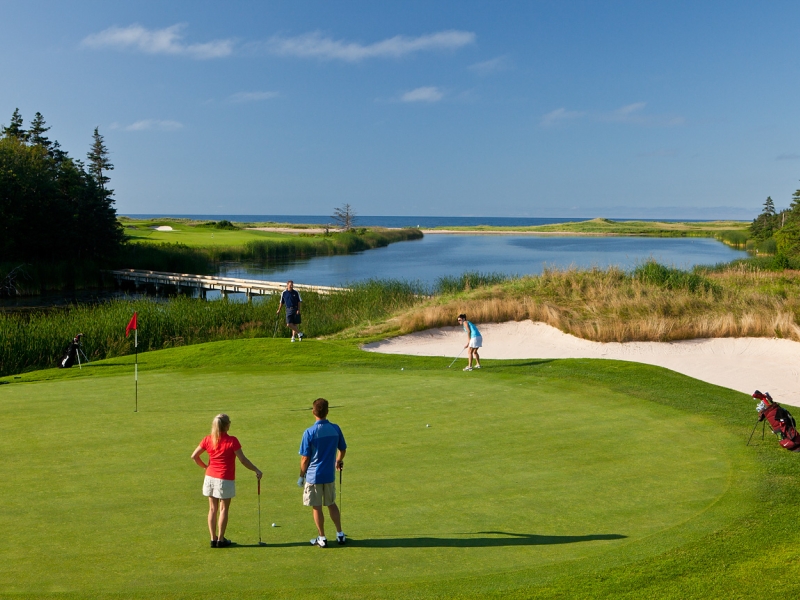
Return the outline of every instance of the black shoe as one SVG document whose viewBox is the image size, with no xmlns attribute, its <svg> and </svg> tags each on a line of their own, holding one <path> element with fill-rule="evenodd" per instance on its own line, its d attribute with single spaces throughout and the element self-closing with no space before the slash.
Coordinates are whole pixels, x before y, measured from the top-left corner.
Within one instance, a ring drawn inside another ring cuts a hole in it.
<svg viewBox="0 0 800 600">
<path fill-rule="evenodd" d="M 232 545 L 232 541 L 223 537 L 223 539 L 218 541 L 216 546 L 217 548 L 221 548 L 228 547 Z"/>
<path fill-rule="evenodd" d="M 210 547 L 212 548 L 216 548 L 218 543 L 217 540 L 211 540 L 210 543 Z"/>
</svg>

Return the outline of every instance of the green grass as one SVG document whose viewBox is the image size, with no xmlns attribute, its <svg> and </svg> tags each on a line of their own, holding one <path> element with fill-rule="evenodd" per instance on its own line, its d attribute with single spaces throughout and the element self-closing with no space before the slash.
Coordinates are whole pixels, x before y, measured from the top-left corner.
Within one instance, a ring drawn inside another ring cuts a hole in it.
<svg viewBox="0 0 800 600">
<path fill-rule="evenodd" d="M 602 235 L 632 235 L 674 237 L 696 236 L 703 237 L 717 237 L 722 241 L 737 244 L 745 244 L 749 223 L 741 221 L 679 222 L 635 221 L 618 221 L 602 218 L 597 218 L 587 221 L 562 223 L 534 226 L 512 227 L 482 226 L 456 227 L 440 227 L 440 229 L 463 231 L 476 231 L 562 233 Z M 740 234 L 746 234 L 743 239 Z"/>
<path fill-rule="evenodd" d="M 140 352 L 212 341 L 245 337 L 287 337 L 292 333 L 285 325 L 284 315 L 276 315 L 280 297 L 272 295 L 256 299 L 253 303 L 231 302 L 223 299 L 210 301 L 180 297 L 165 302 L 150 298 L 135 300 L 114 300 L 97 305 L 77 305 L 66 308 L 28 314 L 0 314 L 0 376 L 54 366 L 63 354 L 68 342 L 79 332 L 84 333 L 83 348 L 90 360 L 124 355 L 134 352 L 133 337 L 124 338 L 123 331 L 133 313 L 138 312 Z M 329 335 L 356 325 L 365 326 L 417 301 L 414 287 L 399 282 L 370 280 L 353 285 L 348 291 L 325 295 L 304 292 L 302 331 L 312 337 Z"/>
<path fill-rule="evenodd" d="M 285 233 L 270 232 L 240 229 L 233 231 L 194 226 L 180 221 L 137 221 L 125 219 L 123 224 L 127 238 L 132 241 L 145 241 L 153 243 L 179 243 L 191 247 L 240 246 L 252 241 L 276 240 L 281 241 L 296 239 L 296 235 Z M 166 225 L 172 227 L 174 231 L 157 231 L 152 228 L 159 225 Z"/>
<path fill-rule="evenodd" d="M 708 598 L 765 597 L 764 561 L 780 567 L 783 596 L 797 596 L 798 457 L 778 448 L 773 438 L 757 448 L 743 445 L 755 418 L 751 398 L 654 367 L 610 361 L 486 361 L 484 370 L 468 374 L 446 368 L 447 359 L 373 355 L 342 342 L 251 339 L 198 345 L 140 354 L 140 413 L 133 414 L 132 357 L 115 358 L 83 369 L 38 371 L 0 379 L 1 435 L 13 446 L 0 465 L 7 503 L 0 520 L 6 534 L 0 567 L 0 593 L 13 597 L 162 597 L 177 598 L 348 597 L 557 597 Z M 307 546 L 315 530 L 295 484 L 300 434 L 312 421 L 308 406 L 320 394 L 332 401 L 331 419 L 342 426 L 349 445 L 342 498 L 343 520 L 352 544 L 323 551 Z M 241 545 L 225 551 L 208 549 L 201 471 L 188 456 L 207 431 L 213 414 L 226 410 L 247 455 L 265 472 L 262 501 L 265 548 L 257 547 L 255 479 L 239 466 L 238 495 L 233 502 L 228 536 Z"/>
</svg>

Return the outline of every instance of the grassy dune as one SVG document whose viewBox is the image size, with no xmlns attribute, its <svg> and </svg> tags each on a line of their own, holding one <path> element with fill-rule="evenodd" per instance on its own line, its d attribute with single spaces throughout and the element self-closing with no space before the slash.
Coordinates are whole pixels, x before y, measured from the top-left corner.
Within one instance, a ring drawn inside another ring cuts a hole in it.
<svg viewBox="0 0 800 600">
<path fill-rule="evenodd" d="M 0 519 L 6 535 L 0 570 L 0 596 L 36 598 L 208 598 L 251 598 L 324 596 L 332 598 L 508 597 L 515 598 L 764 598 L 763 560 L 781 567 L 781 594 L 794 598 L 800 591 L 800 563 L 794 543 L 800 511 L 800 463 L 771 439 L 756 448 L 744 446 L 754 417 L 750 398 L 654 367 L 609 361 L 487 361 L 481 373 L 451 372 L 443 359 L 366 354 L 346 342 L 251 340 L 221 342 L 152 352 L 140 357 L 140 413 L 132 413 L 132 357 L 115 358 L 78 371 L 38 371 L 0 381 L 0 403 L 13 418 L 0 421 L 0 433 L 20 448 L 0 464 L 0 477 L 13 492 Z M 320 394 L 332 401 L 331 419 L 342 426 L 349 445 L 341 502 L 350 544 L 323 551 L 307 545 L 315 530 L 295 484 L 299 436 L 310 423 L 309 403 Z M 247 456 L 265 471 L 262 499 L 264 548 L 258 545 L 255 479 L 239 466 L 228 534 L 238 545 L 226 550 L 209 550 L 205 522 L 207 504 L 200 494 L 202 472 L 188 458 L 215 414 L 228 411 Z"/>
<path fill-rule="evenodd" d="M 355 335 L 405 333 L 454 324 L 455 315 L 464 312 L 475 322 L 498 322 L 530 319 L 544 322 L 581 338 L 598 341 L 662 341 L 709 337 L 784 337 L 800 341 L 800 271 L 777 272 L 761 270 L 744 263 L 706 272 L 687 273 L 649 263 L 632 274 L 616 269 L 548 270 L 539 276 L 525 277 L 433 297 L 399 313 L 379 326 L 353 331 Z"/>
<path fill-rule="evenodd" d="M 603 218 L 597 218 L 587 221 L 569 222 L 532 226 L 518 226 L 508 227 L 483 225 L 459 227 L 439 227 L 434 229 L 466 231 L 529 232 L 556 233 L 578 233 L 587 234 L 667 236 L 701 236 L 708 237 L 724 231 L 745 231 L 750 223 L 741 221 L 676 222 L 642 221 L 629 220 L 619 221 Z"/>
</svg>

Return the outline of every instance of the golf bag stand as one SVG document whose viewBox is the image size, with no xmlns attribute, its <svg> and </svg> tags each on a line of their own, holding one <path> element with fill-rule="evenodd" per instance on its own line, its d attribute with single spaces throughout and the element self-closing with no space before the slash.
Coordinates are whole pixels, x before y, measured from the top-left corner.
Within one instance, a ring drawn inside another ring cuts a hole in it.
<svg viewBox="0 0 800 600">
<path fill-rule="evenodd" d="M 83 333 L 78 333 L 69 344 L 63 356 L 58 363 L 58 368 L 71 368 L 76 362 L 79 364 L 79 368 L 82 368 L 81 361 L 81 356 L 83 356 L 84 362 L 89 363 L 89 361 L 82 349 L 82 341 Z"/>
<path fill-rule="evenodd" d="M 762 393 L 757 390 L 753 393 L 752 397 L 760 400 L 757 409 L 759 416 L 759 420 L 769 424 L 773 432 L 777 437 L 781 446 L 789 451 L 796 452 L 800 452 L 800 434 L 797 430 L 794 417 L 783 407 L 773 400 L 769 393 Z"/>
</svg>

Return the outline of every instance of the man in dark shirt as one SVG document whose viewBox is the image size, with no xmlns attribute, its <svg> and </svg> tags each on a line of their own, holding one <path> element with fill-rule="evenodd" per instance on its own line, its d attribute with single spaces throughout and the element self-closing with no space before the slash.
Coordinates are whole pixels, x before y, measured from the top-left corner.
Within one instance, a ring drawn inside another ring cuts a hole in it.
<svg viewBox="0 0 800 600">
<path fill-rule="evenodd" d="M 282 292 L 279 306 L 276 314 L 280 313 L 281 307 L 285 306 L 286 325 L 292 330 L 292 335 L 291 342 L 301 341 L 304 336 L 299 330 L 298 326 L 301 322 L 300 310 L 302 301 L 298 292 L 293 289 L 293 280 L 287 281 L 287 289 Z"/>
</svg>

